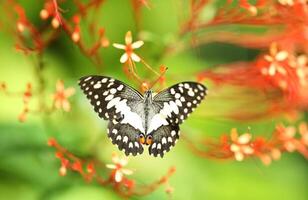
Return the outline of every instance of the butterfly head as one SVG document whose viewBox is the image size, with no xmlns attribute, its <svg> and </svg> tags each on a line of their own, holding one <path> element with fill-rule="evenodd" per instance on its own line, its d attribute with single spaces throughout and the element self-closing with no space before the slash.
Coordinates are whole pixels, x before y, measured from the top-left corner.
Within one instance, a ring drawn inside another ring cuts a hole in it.
<svg viewBox="0 0 308 200">
<path fill-rule="evenodd" d="M 146 101 L 150 102 L 148 101 L 152 102 L 153 93 L 152 90 L 147 90 L 144 94 L 144 99 L 145 103 Z"/>
</svg>

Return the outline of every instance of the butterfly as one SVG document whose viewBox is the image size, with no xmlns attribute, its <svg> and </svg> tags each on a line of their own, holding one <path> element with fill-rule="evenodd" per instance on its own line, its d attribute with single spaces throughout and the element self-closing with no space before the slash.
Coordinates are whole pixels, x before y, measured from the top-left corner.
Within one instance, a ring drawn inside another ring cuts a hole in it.
<svg viewBox="0 0 308 200">
<path fill-rule="evenodd" d="M 109 121 L 108 124 L 107 133 L 113 144 L 117 145 L 119 149 L 124 151 L 126 155 L 133 155 L 142 154 L 144 150 L 142 145 L 149 145 L 148 150 L 150 155 L 163 157 L 165 153 L 169 151 L 176 143 L 179 138 L 180 132 L 179 126 L 194 110 L 201 102 L 204 98 L 207 92 L 207 88 L 202 84 L 195 82 L 182 82 L 174 85 L 156 94 L 149 90 L 142 94 L 135 89 L 124 83 L 111 77 L 94 75 L 80 78 L 79 84 L 84 93 L 87 97 L 97 113 L 99 117 Z"/>
</svg>

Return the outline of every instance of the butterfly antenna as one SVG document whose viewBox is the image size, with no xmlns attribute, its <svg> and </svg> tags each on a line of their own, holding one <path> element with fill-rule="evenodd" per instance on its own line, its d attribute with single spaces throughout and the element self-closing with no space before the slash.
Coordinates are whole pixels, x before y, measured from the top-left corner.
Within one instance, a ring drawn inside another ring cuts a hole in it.
<svg viewBox="0 0 308 200">
<path fill-rule="evenodd" d="M 161 70 L 161 73 L 157 79 L 152 83 L 151 84 L 149 88 L 149 90 L 152 89 L 155 84 L 160 80 L 161 80 L 161 79 L 165 74 L 168 69 L 169 68 L 165 67 L 163 68 L 165 69 Z"/>
</svg>

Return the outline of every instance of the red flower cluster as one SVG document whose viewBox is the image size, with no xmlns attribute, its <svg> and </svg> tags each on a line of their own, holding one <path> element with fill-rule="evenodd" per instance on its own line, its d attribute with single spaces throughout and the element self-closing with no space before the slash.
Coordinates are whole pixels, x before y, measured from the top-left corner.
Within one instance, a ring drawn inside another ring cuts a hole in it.
<svg viewBox="0 0 308 200">
<path fill-rule="evenodd" d="M 103 28 L 97 27 L 93 21 L 88 31 L 91 33 L 97 32 L 97 35 L 93 35 L 93 38 L 97 38 L 96 42 L 92 46 L 88 47 L 85 45 L 80 34 L 80 23 L 81 19 L 86 17 L 90 9 L 94 9 L 102 5 L 105 0 L 92 0 L 87 3 L 84 3 L 79 0 L 75 1 L 77 8 L 77 10 L 69 20 L 65 19 L 61 14 L 61 10 L 59 7 L 57 0 L 45 0 L 44 8 L 40 12 L 39 14 L 42 20 L 47 20 L 51 19 L 51 29 L 42 28 L 35 25 L 27 18 L 24 8 L 14 0 L 10 1 L 7 1 L 4 6 L 10 11 L 12 7 L 17 15 L 16 24 L 16 31 L 13 29 L 12 31 L 16 37 L 17 41 L 15 46 L 17 50 L 19 50 L 27 54 L 33 52 L 42 53 L 45 48 L 47 48 L 50 43 L 57 38 L 59 32 L 62 30 L 71 38 L 74 43 L 76 43 L 82 53 L 100 68 L 101 58 L 98 51 L 100 47 L 107 47 L 109 44 L 109 40 L 105 36 L 105 32 Z M 14 16 L 8 16 L 8 19 L 15 20 Z M 6 14 L 11 15 L 11 11 Z M 12 24 L 15 24 L 14 20 Z"/>
<path fill-rule="evenodd" d="M 202 148 L 197 147 L 199 145 L 192 142 L 185 138 L 185 140 L 192 151 L 198 155 L 203 157 L 217 159 L 234 159 L 238 161 L 242 161 L 246 158 L 252 157 L 256 157 L 260 159 L 265 165 L 269 165 L 272 160 L 276 160 L 280 159 L 282 152 L 292 152 L 296 151 L 302 154 L 306 158 L 308 159 L 308 131 L 307 124 L 303 122 L 299 126 L 297 131 L 295 127 L 292 126 L 286 127 L 281 124 L 277 125 L 270 140 L 260 136 L 256 137 L 253 141 L 251 133 L 245 133 L 239 136 L 237 130 L 232 128 L 230 136 L 226 135 L 222 135 L 219 141 L 207 140 L 203 143 Z"/>
<path fill-rule="evenodd" d="M 55 109 L 62 109 L 67 112 L 71 110 L 70 103 L 67 99 L 74 94 L 75 90 L 75 89 L 70 87 L 70 88 L 65 89 L 64 86 L 63 81 L 59 80 L 57 81 L 55 94 L 54 92 L 53 97 L 53 101 L 52 106 L 49 106 L 45 105 L 45 102 L 39 102 L 39 104 L 30 108 L 30 102 L 33 98 L 40 99 L 40 95 L 41 95 L 38 90 L 34 91 L 31 83 L 27 83 L 25 91 L 21 92 L 15 92 L 9 91 L 5 82 L 1 83 L 0 88 L 0 92 L 1 92 L 8 97 L 13 97 L 22 98 L 23 100 L 23 107 L 22 111 L 19 115 L 18 118 L 20 122 L 25 122 L 29 113 L 34 114 L 46 113 L 47 114 L 55 111 Z"/>
<path fill-rule="evenodd" d="M 121 196 L 125 197 L 138 196 L 142 196 L 147 195 L 155 190 L 162 185 L 166 185 L 166 192 L 171 194 L 172 190 L 168 181 L 170 177 L 175 171 L 174 167 L 170 168 L 167 174 L 160 179 L 148 185 L 138 186 L 135 184 L 135 180 L 126 178 L 127 175 L 131 175 L 134 171 L 124 168 L 128 162 L 128 158 L 121 158 L 114 154 L 113 153 L 112 158 L 113 164 L 108 164 L 104 165 L 101 161 L 86 160 L 78 157 L 74 155 L 60 145 L 58 143 L 54 138 L 48 139 L 48 146 L 52 147 L 56 149 L 56 158 L 60 159 L 61 165 L 59 169 L 59 174 L 63 176 L 67 175 L 68 170 L 79 173 L 87 182 L 94 181 L 103 186 L 112 186 L 115 192 Z M 111 169 L 107 178 L 103 178 L 97 170 L 104 171 L 108 171 L 108 169 Z M 106 166 L 106 168 L 102 168 L 102 166 Z"/>
</svg>

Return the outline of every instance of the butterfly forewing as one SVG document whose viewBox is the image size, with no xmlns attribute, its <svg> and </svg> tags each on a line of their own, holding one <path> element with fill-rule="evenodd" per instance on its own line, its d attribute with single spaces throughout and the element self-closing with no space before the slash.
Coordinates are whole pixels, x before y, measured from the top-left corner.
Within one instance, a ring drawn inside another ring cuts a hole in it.
<svg viewBox="0 0 308 200">
<path fill-rule="evenodd" d="M 101 76 L 85 76 L 80 79 L 79 84 L 81 88 L 94 107 L 94 109 L 102 119 L 103 118 L 106 120 L 118 118 L 130 109 L 132 110 L 134 104 L 139 101 L 142 101 L 142 96 L 139 92 L 128 86 L 122 82 L 109 77 Z"/>
<path fill-rule="evenodd" d="M 173 124 L 181 124 L 189 115 L 201 102 L 204 98 L 206 94 L 207 90 L 205 86 L 199 83 L 195 82 L 183 82 L 178 84 L 174 85 L 159 93 L 154 97 L 153 101 L 161 105 L 161 110 L 160 108 L 159 114 L 165 116 L 168 121 Z"/>
<path fill-rule="evenodd" d="M 109 77 L 101 76 L 87 76 L 82 78 L 81 77 L 79 84 L 96 111 L 100 117 L 107 120 L 111 120 L 115 119 L 124 124 L 129 124 L 139 131 L 144 132 L 143 121 L 138 112 L 140 112 L 140 107 L 142 107 L 143 97 L 139 92 L 127 85 L 119 81 Z"/>
</svg>

